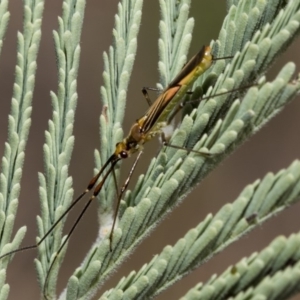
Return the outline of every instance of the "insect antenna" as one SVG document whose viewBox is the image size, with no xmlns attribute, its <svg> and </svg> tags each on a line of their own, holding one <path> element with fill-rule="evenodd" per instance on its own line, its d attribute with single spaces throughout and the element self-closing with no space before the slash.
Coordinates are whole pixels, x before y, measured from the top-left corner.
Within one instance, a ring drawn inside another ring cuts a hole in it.
<svg viewBox="0 0 300 300">
<path fill-rule="evenodd" d="M 46 294 L 49 277 L 52 269 L 60 253 L 71 236 L 86 211 L 92 202 L 97 196 L 101 190 L 106 180 L 110 174 L 114 169 L 114 167 L 119 160 L 115 155 L 112 155 L 107 161 L 101 169 L 91 181 L 92 183 L 93 181 L 93 186 L 94 186 L 101 174 L 110 162 L 112 164 L 102 179 L 95 188 L 93 192 L 93 194 L 86 203 L 84 207 L 78 216 L 71 228 L 63 242 L 55 254 L 55 256 L 52 261 L 46 275 L 43 292 L 45 298 L 48 299 Z M 82 198 L 87 192 L 83 192 L 74 202 L 80 197 Z M 91 186 L 90 191 L 92 188 Z"/>
<path fill-rule="evenodd" d="M 20 252 L 33 249 L 38 248 L 43 241 L 49 236 L 54 229 L 61 221 L 75 206 L 95 185 L 101 175 L 104 171 L 108 165 L 108 164 L 112 162 L 115 156 L 111 156 L 96 175 L 91 179 L 87 187 L 84 192 L 81 193 L 70 205 L 48 230 L 45 234 L 40 240 L 40 241 L 35 244 L 30 245 L 19 248 L 8 252 L 3 254 L 0 256 L 0 260 L 5 257 Z"/>
</svg>

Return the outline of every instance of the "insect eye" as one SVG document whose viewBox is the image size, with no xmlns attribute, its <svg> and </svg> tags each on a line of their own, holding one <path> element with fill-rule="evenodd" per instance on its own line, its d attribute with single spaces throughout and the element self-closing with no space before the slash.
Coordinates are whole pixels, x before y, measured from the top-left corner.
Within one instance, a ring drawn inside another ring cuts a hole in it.
<svg viewBox="0 0 300 300">
<path fill-rule="evenodd" d="M 128 157 L 128 153 L 125 151 L 121 151 L 120 153 L 120 157 L 123 159 L 127 158 Z"/>
</svg>

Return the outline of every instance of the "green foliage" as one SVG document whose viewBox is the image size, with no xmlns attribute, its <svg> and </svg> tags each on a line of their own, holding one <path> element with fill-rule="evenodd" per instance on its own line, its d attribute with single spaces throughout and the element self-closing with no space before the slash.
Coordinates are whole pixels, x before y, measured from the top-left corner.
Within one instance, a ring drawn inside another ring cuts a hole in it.
<svg viewBox="0 0 300 300">
<path fill-rule="evenodd" d="M 74 115 L 77 103 L 77 77 L 79 64 L 80 50 L 80 39 L 85 7 L 85 0 L 77 1 L 64 1 L 63 6 L 62 18 L 58 18 L 58 22 L 59 26 L 58 31 L 53 32 L 57 60 L 58 74 L 58 89 L 57 93 L 51 92 L 51 96 L 53 109 L 53 115 L 51 120 L 49 120 L 49 127 L 45 134 L 45 143 L 43 149 L 44 150 L 45 172 L 39 174 L 40 188 L 39 190 L 41 202 L 41 215 L 37 219 L 40 238 L 44 236 L 55 223 L 71 203 L 73 198 L 72 179 L 68 174 L 68 169 L 74 144 L 73 128 L 74 120 Z M 56 254 L 61 248 L 63 242 L 62 237 L 62 230 L 65 219 L 57 227 L 54 234 L 39 247 L 39 259 L 35 260 L 40 284 L 43 289 L 44 293 L 51 299 L 55 298 L 57 278 L 60 265 L 63 259 L 67 247 L 64 247 L 56 260 Z M 51 269 L 50 273 L 47 271 Z"/>
<path fill-rule="evenodd" d="M 5 35 L 6 31 L 10 16 L 10 12 L 9 14 L 7 7 L 8 7 L 8 1 L 6 0 L 4 0 L 0 2 L 0 55 L 1 53 L 1 52 L 3 44 L 3 39 Z"/>
<path fill-rule="evenodd" d="M 104 60 L 104 70 L 103 74 L 104 86 L 101 86 L 101 93 L 103 104 L 103 111 L 100 117 L 100 137 L 101 141 L 100 152 L 96 150 L 95 155 L 96 164 L 97 168 L 96 173 L 112 154 L 115 146 L 123 137 L 123 132 L 121 127 L 124 115 L 125 109 L 127 91 L 135 57 L 137 49 L 137 36 L 140 28 L 143 0 L 124 0 L 119 3 L 118 8 L 118 12 L 115 17 L 115 25 L 113 32 L 114 44 L 109 49 L 108 53 L 104 52 L 103 56 Z M 111 226 L 115 195 L 115 184 L 113 180 L 110 180 L 101 191 L 99 197 L 99 222 L 101 227 Z"/>
<path fill-rule="evenodd" d="M 171 145 L 194 149 L 194 153 L 165 146 L 151 162 L 147 172 L 139 177 L 134 189 L 126 192 L 119 213 L 119 220 L 113 236 L 112 251 L 107 237 L 114 217 L 115 183 L 112 177 L 107 180 L 98 197 L 99 235 L 82 263 L 70 278 L 66 288 L 58 299 L 91 299 L 103 283 L 128 256 L 137 245 L 203 178 L 244 141 L 255 133 L 293 99 L 300 89 L 300 79 L 294 77 L 295 65 L 291 62 L 286 64 L 273 81 L 267 81 L 264 74 L 277 57 L 292 43 L 300 29 L 300 0 L 287 1 L 277 0 L 228 0 L 227 4 L 228 12 L 217 40 L 210 43 L 215 57 L 219 58 L 208 71 L 195 82 L 192 94 L 185 97 L 185 108 L 180 126 L 175 131 L 170 141 Z M 41 215 L 37 219 L 40 245 L 36 265 L 40 287 L 49 299 L 56 299 L 56 286 L 60 267 L 67 249 L 65 243 L 70 235 L 62 236 L 66 208 L 72 206 L 73 193 L 72 180 L 68 170 L 74 144 L 73 128 L 77 99 L 77 76 L 79 64 L 81 32 L 84 18 L 85 0 L 64 0 L 62 16 L 58 18 L 58 30 L 53 32 L 58 70 L 58 91 L 51 93 L 53 111 L 45 136 L 44 153 L 45 171 L 39 174 L 40 185 Z M 288 168 L 275 174 L 270 173 L 246 187 L 235 201 L 222 207 L 217 214 L 208 216 L 194 228 L 188 231 L 175 245 L 166 247 L 138 271 L 133 271 L 112 289 L 103 293 L 100 299 L 146 299 L 154 297 L 245 234 L 298 200 L 300 195 L 300 161 L 294 161 Z M 20 228 L 13 239 L 11 235 L 17 207 L 27 138 L 30 126 L 31 100 L 33 92 L 43 6 L 43 0 L 26 0 L 24 4 L 24 34 L 19 33 L 16 73 L 9 124 L 9 132 L 1 167 L 0 184 L 0 201 L 1 255 L 18 248 L 25 233 L 25 227 Z M 200 283 L 189 291 L 182 299 L 219 299 L 223 298 L 242 299 L 283 299 L 297 293 L 300 285 L 299 266 L 299 233 L 287 239 L 280 237 L 260 253 L 244 259 L 218 277 L 214 276 L 205 284 Z M 137 38 L 141 22 L 143 0 L 121 0 L 118 6 L 113 33 L 113 44 L 104 55 L 103 85 L 101 91 L 103 107 L 100 119 L 100 150 L 95 150 L 96 170 L 100 169 L 114 151 L 115 144 L 123 138 L 122 124 L 129 82 L 137 50 Z M 159 88 L 164 89 L 186 63 L 195 20 L 189 17 L 191 0 L 160 0 L 161 18 L 159 25 Z M 6 270 L 9 260 L 8 256 L 1 260 L 0 281 L 0 299 L 7 299 L 10 287 L 5 282 Z M 6 0 L 0 3 L 0 52 L 9 17 Z M 54 225 L 55 229 L 48 237 L 48 233 Z M 119 178 L 119 165 L 115 173 Z"/>
<path fill-rule="evenodd" d="M 201 264 L 239 238 L 244 234 L 294 202 L 300 194 L 300 161 L 295 161 L 287 170 L 283 170 L 276 174 L 267 174 L 263 180 L 258 180 L 244 189 L 236 200 L 231 204 L 226 204 L 215 216 L 209 215 L 197 227 L 192 229 L 172 247 L 167 245 L 161 253 L 153 258 L 148 264 L 143 266 L 138 272 L 132 272 L 127 278 L 123 278 L 117 286 L 103 295 L 103 299 L 115 299 L 115 293 L 122 293 L 122 297 L 117 299 L 126 299 L 125 295 L 131 290 L 135 290 L 136 294 L 132 299 L 140 299 L 142 294 L 144 298 L 151 298 L 162 291 Z M 295 268 L 295 272 L 299 272 L 299 235 L 292 237 L 290 242 L 280 238 L 264 251 L 253 261 L 253 257 L 249 258 L 245 267 L 245 259 L 234 267 L 230 267 L 226 272 L 217 279 L 215 275 L 206 285 L 200 284 L 187 293 L 184 299 L 226 299 L 246 290 L 259 280 L 263 280 L 266 275 L 273 274 L 290 266 Z M 296 291 L 300 281 L 300 276 L 293 279 L 296 283 L 293 290 Z M 266 263 L 259 263 L 263 257 Z M 282 194 L 286 195 L 282 203 Z M 246 297 L 236 299 L 247 299 Z M 281 253 L 280 257 L 276 252 Z M 283 250 L 284 246 L 288 250 Z M 298 260 L 298 265 L 294 265 Z"/>
<path fill-rule="evenodd" d="M 300 237 L 298 233 L 287 238 L 281 236 L 277 238 L 267 247 L 259 253 L 255 253 L 248 258 L 244 258 L 234 266 L 230 266 L 224 273 L 219 276 L 214 275 L 205 285 L 199 284 L 188 292 L 181 300 L 214 299 L 223 299 L 231 297 L 230 299 L 286 299 L 292 296 L 295 292 L 299 291 L 300 273 L 299 257 L 300 243 Z"/>
<path fill-rule="evenodd" d="M 19 32 L 17 38 L 18 42 L 17 63 L 15 70 L 15 79 L 11 104 L 11 111 L 8 117 L 8 137 L 5 146 L 4 156 L 2 157 L 0 181 L 0 211 L 1 239 L 0 243 L 1 255 L 13 249 L 17 249 L 21 243 L 26 231 L 25 227 L 19 228 L 16 234 L 11 241 L 11 237 L 16 213 L 18 205 L 18 199 L 20 192 L 20 183 L 22 176 L 22 170 L 24 162 L 25 150 L 31 123 L 31 116 L 32 108 L 31 104 L 35 80 L 36 67 L 37 67 L 36 61 L 41 35 L 41 19 L 44 5 L 44 1 L 40 0 L 33 1 L 29 0 L 24 1 L 24 10 L 23 33 Z M 0 4 L 0 16 L 1 20 L 0 25 L 0 50 L 2 46 L 3 39 L 9 19 L 9 12 L 7 11 L 8 1 L 2 1 Z M 1 264 L 0 299 L 7 299 L 9 290 L 8 284 L 5 284 L 6 272 L 6 267 L 10 257 L 6 257 Z"/>
</svg>

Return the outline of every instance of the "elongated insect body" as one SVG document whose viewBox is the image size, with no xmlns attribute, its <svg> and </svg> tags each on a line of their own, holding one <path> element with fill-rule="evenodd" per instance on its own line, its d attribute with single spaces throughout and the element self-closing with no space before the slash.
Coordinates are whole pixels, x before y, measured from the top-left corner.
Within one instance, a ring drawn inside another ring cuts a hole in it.
<svg viewBox="0 0 300 300">
<path fill-rule="evenodd" d="M 170 114 L 176 106 L 185 95 L 188 90 L 198 78 L 201 75 L 211 66 L 213 61 L 213 57 L 211 53 L 211 48 L 208 46 L 204 46 L 184 67 L 181 71 L 173 80 L 168 86 L 165 90 L 160 97 L 162 97 L 166 103 L 164 108 L 161 113 L 156 123 L 164 122 L 165 120 L 169 121 Z"/>
<path fill-rule="evenodd" d="M 201 50 L 185 65 L 181 71 L 165 89 L 150 107 L 146 113 L 133 124 L 128 135 L 121 142 L 117 143 L 115 151 L 113 155 L 109 159 L 112 165 L 105 175 L 100 184 L 95 188 L 93 197 L 98 195 L 100 190 L 99 185 L 102 186 L 107 175 L 109 173 L 113 170 L 114 166 L 118 160 L 124 159 L 130 156 L 134 153 L 142 150 L 145 143 L 157 135 L 162 133 L 163 129 L 168 125 L 171 114 L 182 98 L 197 78 L 207 70 L 211 65 L 213 61 L 213 57 L 209 46 L 203 46 Z M 116 221 L 121 198 L 129 183 L 132 174 L 140 155 L 138 155 L 124 184 L 118 196 L 117 205 L 111 231 L 109 236 L 110 242 L 110 248 L 112 244 L 113 233 Z M 97 176 L 97 181 L 101 173 L 101 169 Z"/>
<path fill-rule="evenodd" d="M 122 159 L 126 158 L 132 154 L 142 149 L 143 144 L 162 132 L 162 128 L 168 125 L 169 117 L 174 108 L 178 105 L 180 101 L 197 78 L 207 70 L 211 65 L 213 61 L 213 57 L 211 53 L 211 48 L 208 46 L 204 46 L 184 67 L 181 71 L 165 89 L 148 110 L 145 115 L 136 121 L 131 128 L 127 137 L 123 139 L 123 141 L 117 144 L 114 155 Z"/>
</svg>

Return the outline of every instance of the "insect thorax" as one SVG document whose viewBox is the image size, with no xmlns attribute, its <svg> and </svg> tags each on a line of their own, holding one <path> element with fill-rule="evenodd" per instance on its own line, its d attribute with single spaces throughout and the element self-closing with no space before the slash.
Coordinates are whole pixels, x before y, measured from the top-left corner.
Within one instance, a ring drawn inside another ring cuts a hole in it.
<svg viewBox="0 0 300 300">
<path fill-rule="evenodd" d="M 167 122 L 157 122 L 153 127 L 151 131 L 145 136 L 145 140 L 150 140 L 156 136 L 162 133 L 162 128 L 163 128 L 167 126 Z"/>
</svg>

